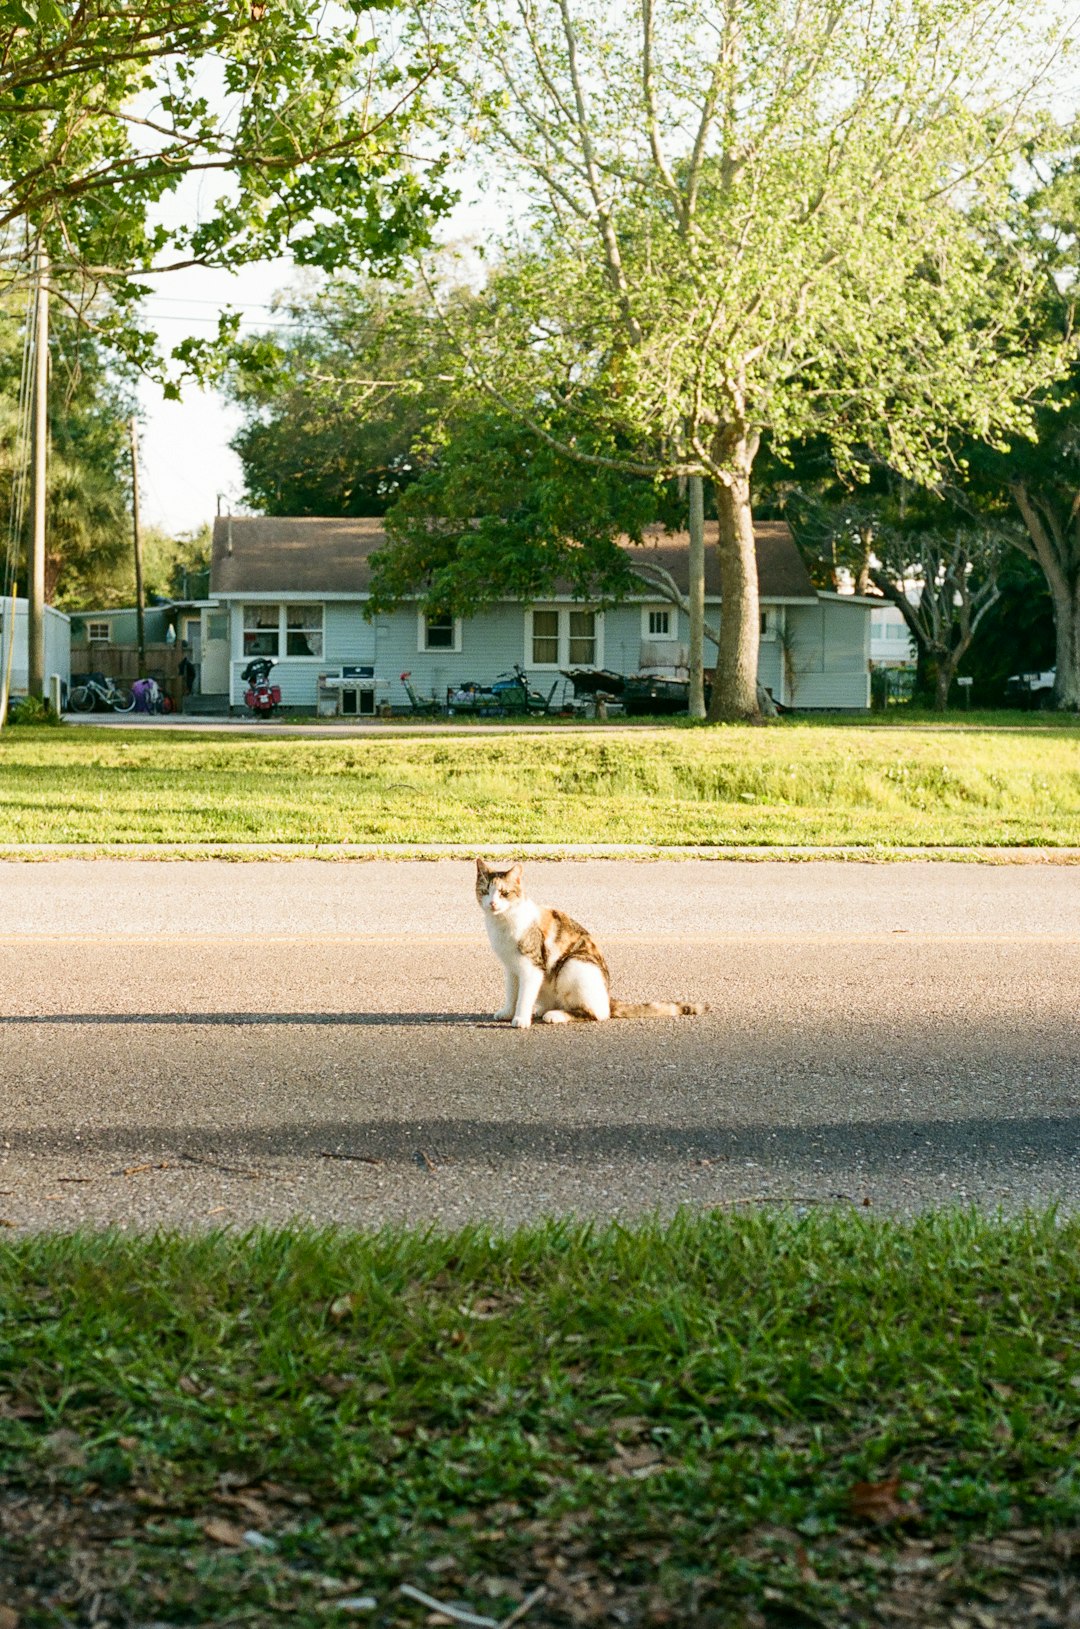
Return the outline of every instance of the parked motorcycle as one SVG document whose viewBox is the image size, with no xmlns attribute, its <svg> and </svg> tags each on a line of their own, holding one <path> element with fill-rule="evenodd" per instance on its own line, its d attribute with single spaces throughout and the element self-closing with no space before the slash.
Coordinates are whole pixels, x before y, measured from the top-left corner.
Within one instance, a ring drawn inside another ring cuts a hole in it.
<svg viewBox="0 0 1080 1629">
<path fill-rule="evenodd" d="M 540 715 L 551 712 L 553 700 L 560 683 L 561 677 L 555 679 L 547 696 L 533 686 L 528 675 L 519 663 L 515 663 L 510 671 L 499 676 L 490 687 L 498 704 L 506 713 Z"/>
<path fill-rule="evenodd" d="M 269 658 L 259 657 L 251 660 L 241 672 L 241 679 L 248 687 L 245 692 L 245 702 L 254 718 L 271 718 L 281 703 L 281 691 L 279 685 L 269 683 L 270 672 L 276 664 Z"/>
</svg>

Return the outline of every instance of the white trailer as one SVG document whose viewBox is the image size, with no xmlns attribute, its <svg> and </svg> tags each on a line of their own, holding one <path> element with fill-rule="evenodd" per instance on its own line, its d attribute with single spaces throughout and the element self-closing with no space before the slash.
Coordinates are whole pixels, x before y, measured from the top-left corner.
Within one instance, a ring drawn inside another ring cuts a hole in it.
<svg viewBox="0 0 1080 1629">
<path fill-rule="evenodd" d="M 10 661 L 10 695 L 15 698 L 28 693 L 28 600 L 18 597 L 14 602 L 14 618 L 12 618 L 12 600 L 8 598 L 0 602 L 0 695 L 3 691 L 3 677 Z M 59 676 L 65 691 L 71 684 L 71 637 L 69 616 L 47 605 L 44 616 L 45 670 L 46 697 L 49 693 L 50 681 L 54 675 Z"/>
</svg>

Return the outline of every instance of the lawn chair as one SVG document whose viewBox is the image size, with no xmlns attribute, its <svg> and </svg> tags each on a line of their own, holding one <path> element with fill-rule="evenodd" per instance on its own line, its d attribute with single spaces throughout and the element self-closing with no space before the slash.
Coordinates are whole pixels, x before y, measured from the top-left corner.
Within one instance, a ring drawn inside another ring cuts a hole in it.
<svg viewBox="0 0 1080 1629">
<path fill-rule="evenodd" d="M 436 697 L 422 698 L 418 696 L 411 682 L 411 670 L 400 673 L 400 678 L 409 700 L 411 717 L 430 717 L 437 716 L 441 711 L 441 705 Z"/>
</svg>

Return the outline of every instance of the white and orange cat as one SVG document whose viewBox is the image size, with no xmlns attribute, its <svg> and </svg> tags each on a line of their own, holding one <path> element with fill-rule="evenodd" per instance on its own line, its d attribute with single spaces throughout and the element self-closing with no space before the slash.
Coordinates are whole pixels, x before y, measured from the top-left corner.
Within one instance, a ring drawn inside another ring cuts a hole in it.
<svg viewBox="0 0 1080 1629">
<path fill-rule="evenodd" d="M 509 1019 L 513 1027 L 529 1028 L 535 1018 L 548 1023 L 565 1023 L 574 1019 L 601 1021 L 614 1017 L 674 1017 L 705 1012 L 704 1005 L 681 1002 L 626 1003 L 611 999 L 609 973 L 601 951 L 588 931 L 563 911 L 539 907 L 523 893 L 521 864 L 498 868 L 477 859 L 476 891 L 490 942 L 505 972 L 505 1004 L 493 1015 L 496 1020 Z"/>
</svg>

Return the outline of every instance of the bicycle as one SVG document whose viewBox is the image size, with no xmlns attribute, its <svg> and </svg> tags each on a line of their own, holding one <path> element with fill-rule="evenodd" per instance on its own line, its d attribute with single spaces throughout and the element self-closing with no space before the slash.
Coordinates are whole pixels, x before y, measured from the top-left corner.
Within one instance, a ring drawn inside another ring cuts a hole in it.
<svg viewBox="0 0 1080 1629">
<path fill-rule="evenodd" d="M 69 710 L 81 713 L 91 713 L 99 704 L 106 710 L 123 713 L 131 712 L 134 708 L 136 699 L 131 690 L 120 689 L 112 678 L 97 674 L 88 676 L 85 682 L 70 691 L 68 699 Z"/>
</svg>

